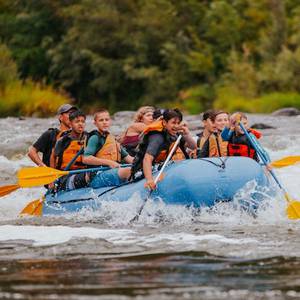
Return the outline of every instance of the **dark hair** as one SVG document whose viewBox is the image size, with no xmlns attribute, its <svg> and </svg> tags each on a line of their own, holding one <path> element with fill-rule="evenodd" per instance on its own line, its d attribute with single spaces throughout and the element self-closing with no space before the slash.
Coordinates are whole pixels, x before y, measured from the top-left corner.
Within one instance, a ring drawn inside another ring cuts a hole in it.
<svg viewBox="0 0 300 300">
<path fill-rule="evenodd" d="M 164 109 L 162 109 L 158 108 L 154 110 L 153 115 L 153 120 L 155 120 L 162 116 L 164 112 Z"/>
<path fill-rule="evenodd" d="M 84 117 L 85 120 L 86 118 L 86 116 L 82 111 L 78 110 L 76 111 L 75 111 L 69 114 L 69 120 L 71 121 L 75 119 L 76 118 L 80 117 Z"/>
<path fill-rule="evenodd" d="M 203 111 L 202 120 L 205 121 L 208 119 L 212 119 L 212 115 L 213 115 L 215 111 L 212 109 L 210 109 L 208 110 L 204 112 Z"/>
<path fill-rule="evenodd" d="M 163 115 L 163 119 L 168 122 L 170 119 L 174 118 L 178 118 L 180 121 L 181 122 L 183 118 L 183 116 L 179 109 L 175 108 L 176 109 L 168 109 L 164 110 Z"/>
<path fill-rule="evenodd" d="M 222 110 L 216 110 L 218 111 L 214 111 L 211 115 L 210 119 L 214 122 L 217 116 L 221 114 L 227 114 L 228 116 L 230 115 L 226 112 Z"/>
</svg>

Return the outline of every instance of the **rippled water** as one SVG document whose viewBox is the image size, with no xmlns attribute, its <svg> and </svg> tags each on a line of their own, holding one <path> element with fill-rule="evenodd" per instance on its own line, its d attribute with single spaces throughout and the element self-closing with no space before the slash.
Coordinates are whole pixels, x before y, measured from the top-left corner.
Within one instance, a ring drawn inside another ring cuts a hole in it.
<svg viewBox="0 0 300 300">
<path fill-rule="evenodd" d="M 129 225 L 129 221 L 137 208 L 141 205 L 141 200 L 136 195 L 126 203 L 106 203 L 99 212 L 86 211 L 61 217 L 19 218 L 18 214 L 25 204 L 40 197 L 44 191 L 43 187 L 19 190 L 0 199 L 0 299 L 293 299 L 300 298 L 300 221 L 289 221 L 285 214 L 286 200 L 280 195 L 266 201 L 265 209 L 261 209 L 256 219 L 235 209 L 233 204 L 220 204 L 215 210 L 196 214 L 193 210 L 178 206 L 166 206 L 162 203 L 148 202 L 137 224 Z M 28 166 L 32 163 L 24 155 L 28 146 L 37 138 L 41 131 L 55 125 L 55 120 L 30 119 L 22 120 L 10 118 L 0 120 L 0 135 L 2 142 L 0 146 L 0 185 L 14 183 L 15 173 L 20 167 Z M 251 123 L 263 123 L 271 125 L 277 128 L 263 131 L 264 135 L 263 144 L 274 160 L 289 155 L 299 155 L 300 149 L 299 117 L 277 117 L 252 115 Z M 299 184 L 300 166 L 296 165 L 276 171 L 291 196 L 300 201 L 300 191 Z M 120 131 L 120 124 L 115 123 L 114 132 Z M 246 197 L 248 185 L 239 197 Z"/>
</svg>

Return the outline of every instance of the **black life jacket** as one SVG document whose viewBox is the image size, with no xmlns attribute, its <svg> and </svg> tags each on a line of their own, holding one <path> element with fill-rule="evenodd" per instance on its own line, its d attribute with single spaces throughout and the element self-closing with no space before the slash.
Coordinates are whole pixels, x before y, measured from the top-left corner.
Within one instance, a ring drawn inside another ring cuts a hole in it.
<svg viewBox="0 0 300 300">
<path fill-rule="evenodd" d="M 137 150 L 137 154 L 135 155 L 131 170 L 132 176 L 142 169 L 143 160 L 149 143 L 149 137 L 156 133 L 163 135 L 164 141 L 160 147 L 158 153 L 155 158 L 154 156 L 153 164 L 163 162 L 165 158 L 166 158 L 174 143 L 174 138 L 173 138 L 164 130 L 162 131 L 152 131 L 144 135 L 141 142 L 139 144 Z M 185 142 L 182 138 L 178 146 L 184 155 L 185 158 L 188 159 L 190 158 L 186 151 L 184 146 Z M 176 154 L 176 150 L 173 154 L 174 155 Z"/>
</svg>

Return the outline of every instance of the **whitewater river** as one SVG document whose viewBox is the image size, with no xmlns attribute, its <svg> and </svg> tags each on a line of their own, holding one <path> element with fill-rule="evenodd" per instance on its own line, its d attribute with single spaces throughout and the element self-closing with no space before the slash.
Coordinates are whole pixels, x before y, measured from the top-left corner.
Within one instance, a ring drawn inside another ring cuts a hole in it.
<svg viewBox="0 0 300 300">
<path fill-rule="evenodd" d="M 0 299 L 269 299 L 300 299 L 300 221 L 289 221 L 285 214 L 286 200 L 279 194 L 274 198 L 265 200 L 270 204 L 265 210 L 260 210 L 256 219 L 235 209 L 229 204 L 220 205 L 214 212 L 204 212 L 197 216 L 189 209 L 182 207 L 167 207 L 160 203 L 148 202 L 139 221 L 133 225 L 127 224 L 141 204 L 141 200 L 137 197 L 121 205 L 108 203 L 98 212 L 87 211 L 62 217 L 19 218 L 18 213 L 29 202 L 40 197 L 44 193 L 44 188 L 21 189 L 0 199 Z M 15 183 L 15 173 L 19 168 L 33 165 L 25 155 L 28 147 L 44 130 L 56 124 L 54 119 L 24 119 L 7 118 L 0 120 L 0 185 Z M 300 117 L 278 117 L 251 115 L 250 123 L 263 123 L 277 128 L 263 130 L 264 137 L 262 143 L 274 160 L 289 155 L 300 155 Z M 293 198 L 300 200 L 300 164 L 275 171 Z M 123 128 L 116 122 L 112 130 L 117 133 Z M 189 117 L 191 124 L 196 125 L 194 118 Z M 89 129 L 93 128 L 89 119 Z"/>
</svg>

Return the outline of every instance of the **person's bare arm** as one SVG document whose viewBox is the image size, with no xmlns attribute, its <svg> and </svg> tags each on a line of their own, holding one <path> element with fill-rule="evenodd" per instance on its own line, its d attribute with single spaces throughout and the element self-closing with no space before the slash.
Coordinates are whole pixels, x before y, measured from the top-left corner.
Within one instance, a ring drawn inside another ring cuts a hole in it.
<svg viewBox="0 0 300 300">
<path fill-rule="evenodd" d="M 143 132 L 146 127 L 147 127 L 144 123 L 140 122 L 136 122 L 138 123 L 134 123 L 128 128 L 127 132 L 127 136 L 136 135 L 138 135 Z"/>
<path fill-rule="evenodd" d="M 128 155 L 124 158 L 124 159 L 126 163 L 130 163 L 129 164 L 133 163 L 134 158 L 132 156 Z"/>
<path fill-rule="evenodd" d="M 179 133 L 180 131 L 183 135 L 186 145 L 189 149 L 193 150 L 197 149 L 197 146 L 196 142 L 192 136 L 190 132 L 186 123 L 185 122 L 181 122 L 183 123 L 180 126 Z"/>
<path fill-rule="evenodd" d="M 39 155 L 37 150 L 34 146 L 30 146 L 27 154 L 29 157 L 36 165 L 41 166 L 46 166 L 43 162 Z"/>
<path fill-rule="evenodd" d="M 91 155 L 87 156 L 83 156 L 83 163 L 89 165 L 97 166 L 101 165 L 108 166 L 112 168 L 116 168 L 120 166 L 120 164 L 114 161 L 106 159 L 99 158 Z"/>
<path fill-rule="evenodd" d="M 188 135 L 184 135 L 184 137 L 186 144 L 187 147 L 192 150 L 196 150 L 197 149 L 197 145 L 196 142 L 190 133 L 186 134 Z"/>
<path fill-rule="evenodd" d="M 154 182 L 152 174 L 152 164 L 154 157 L 151 155 L 147 153 L 146 153 L 143 160 L 143 172 L 146 179 L 145 187 L 147 187 L 153 190 L 156 188 L 156 184 Z"/>
</svg>

